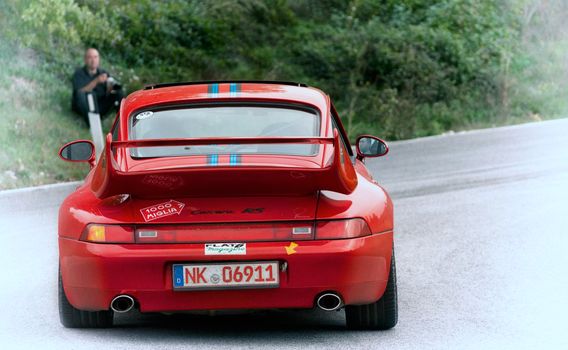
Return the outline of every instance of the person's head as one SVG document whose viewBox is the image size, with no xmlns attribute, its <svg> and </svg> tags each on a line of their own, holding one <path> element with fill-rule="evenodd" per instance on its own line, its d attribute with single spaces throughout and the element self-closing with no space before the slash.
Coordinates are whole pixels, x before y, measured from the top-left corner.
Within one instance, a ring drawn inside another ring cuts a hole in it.
<svg viewBox="0 0 568 350">
<path fill-rule="evenodd" d="M 96 70 L 99 66 L 99 52 L 94 48 L 88 48 L 85 52 L 84 59 L 85 66 L 86 66 L 88 70 Z"/>
<path fill-rule="evenodd" d="M 361 138 L 359 142 L 359 146 L 360 150 L 364 153 L 369 153 L 371 150 L 371 140 L 372 139 L 363 137 L 364 138 Z"/>
</svg>

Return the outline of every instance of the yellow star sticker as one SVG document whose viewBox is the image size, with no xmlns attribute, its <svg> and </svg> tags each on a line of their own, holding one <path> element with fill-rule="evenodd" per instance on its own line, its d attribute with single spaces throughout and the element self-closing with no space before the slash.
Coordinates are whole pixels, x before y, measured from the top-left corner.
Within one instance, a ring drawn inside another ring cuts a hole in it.
<svg viewBox="0 0 568 350">
<path fill-rule="evenodd" d="M 290 255 L 296 253 L 295 248 L 298 247 L 298 244 L 294 242 L 290 242 L 290 245 L 285 247 L 287 254 Z"/>
</svg>

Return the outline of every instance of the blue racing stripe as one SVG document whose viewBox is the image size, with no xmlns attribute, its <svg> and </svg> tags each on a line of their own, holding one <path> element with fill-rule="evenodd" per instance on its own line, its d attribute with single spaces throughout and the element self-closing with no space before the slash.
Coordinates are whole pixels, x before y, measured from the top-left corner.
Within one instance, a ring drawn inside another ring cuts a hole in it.
<svg viewBox="0 0 568 350">
<path fill-rule="evenodd" d="M 241 92 L 241 84 L 239 83 L 230 83 L 230 96 L 232 96 L 233 97 L 239 95 L 237 94 Z"/>
<path fill-rule="evenodd" d="M 217 97 L 217 96 L 219 92 L 219 84 L 215 83 L 214 84 L 210 84 L 208 87 L 208 91 L 209 97 Z"/>
<path fill-rule="evenodd" d="M 214 154 L 212 155 L 208 155 L 207 158 L 207 164 L 210 165 L 218 165 L 218 155 Z"/>
<path fill-rule="evenodd" d="M 241 164 L 241 160 L 242 156 L 239 154 L 232 154 L 234 155 L 230 155 L 230 165 L 237 165 Z"/>
</svg>

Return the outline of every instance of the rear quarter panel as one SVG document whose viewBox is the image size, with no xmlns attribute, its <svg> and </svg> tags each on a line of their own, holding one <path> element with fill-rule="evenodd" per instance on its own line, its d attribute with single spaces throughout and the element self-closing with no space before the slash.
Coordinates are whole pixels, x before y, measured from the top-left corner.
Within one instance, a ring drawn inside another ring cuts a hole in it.
<svg viewBox="0 0 568 350">
<path fill-rule="evenodd" d="M 321 219 L 334 219 L 355 218 L 357 217 L 365 219 L 373 233 L 378 233 L 393 230 L 394 225 L 393 210 L 393 204 L 391 199 L 387 192 L 375 181 L 367 170 L 363 163 L 358 160 L 355 166 L 357 172 L 358 182 L 356 189 L 350 194 L 344 194 L 328 191 L 321 191 L 316 218 Z"/>
</svg>

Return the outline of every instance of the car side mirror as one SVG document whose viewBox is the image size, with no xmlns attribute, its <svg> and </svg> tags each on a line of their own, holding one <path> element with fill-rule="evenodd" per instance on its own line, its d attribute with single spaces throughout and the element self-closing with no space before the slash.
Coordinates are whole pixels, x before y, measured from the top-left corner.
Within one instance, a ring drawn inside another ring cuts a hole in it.
<svg viewBox="0 0 568 350">
<path fill-rule="evenodd" d="M 367 157 L 378 157 L 383 156 L 387 154 L 389 150 L 388 146 L 385 141 L 381 139 L 374 136 L 367 135 L 363 135 L 358 137 L 356 143 L 357 158 L 361 160 Z"/>
<path fill-rule="evenodd" d="M 66 144 L 60 149 L 59 154 L 60 158 L 66 161 L 75 162 L 87 162 L 93 167 L 95 163 L 95 147 L 92 141 L 86 140 L 76 140 Z"/>
</svg>

